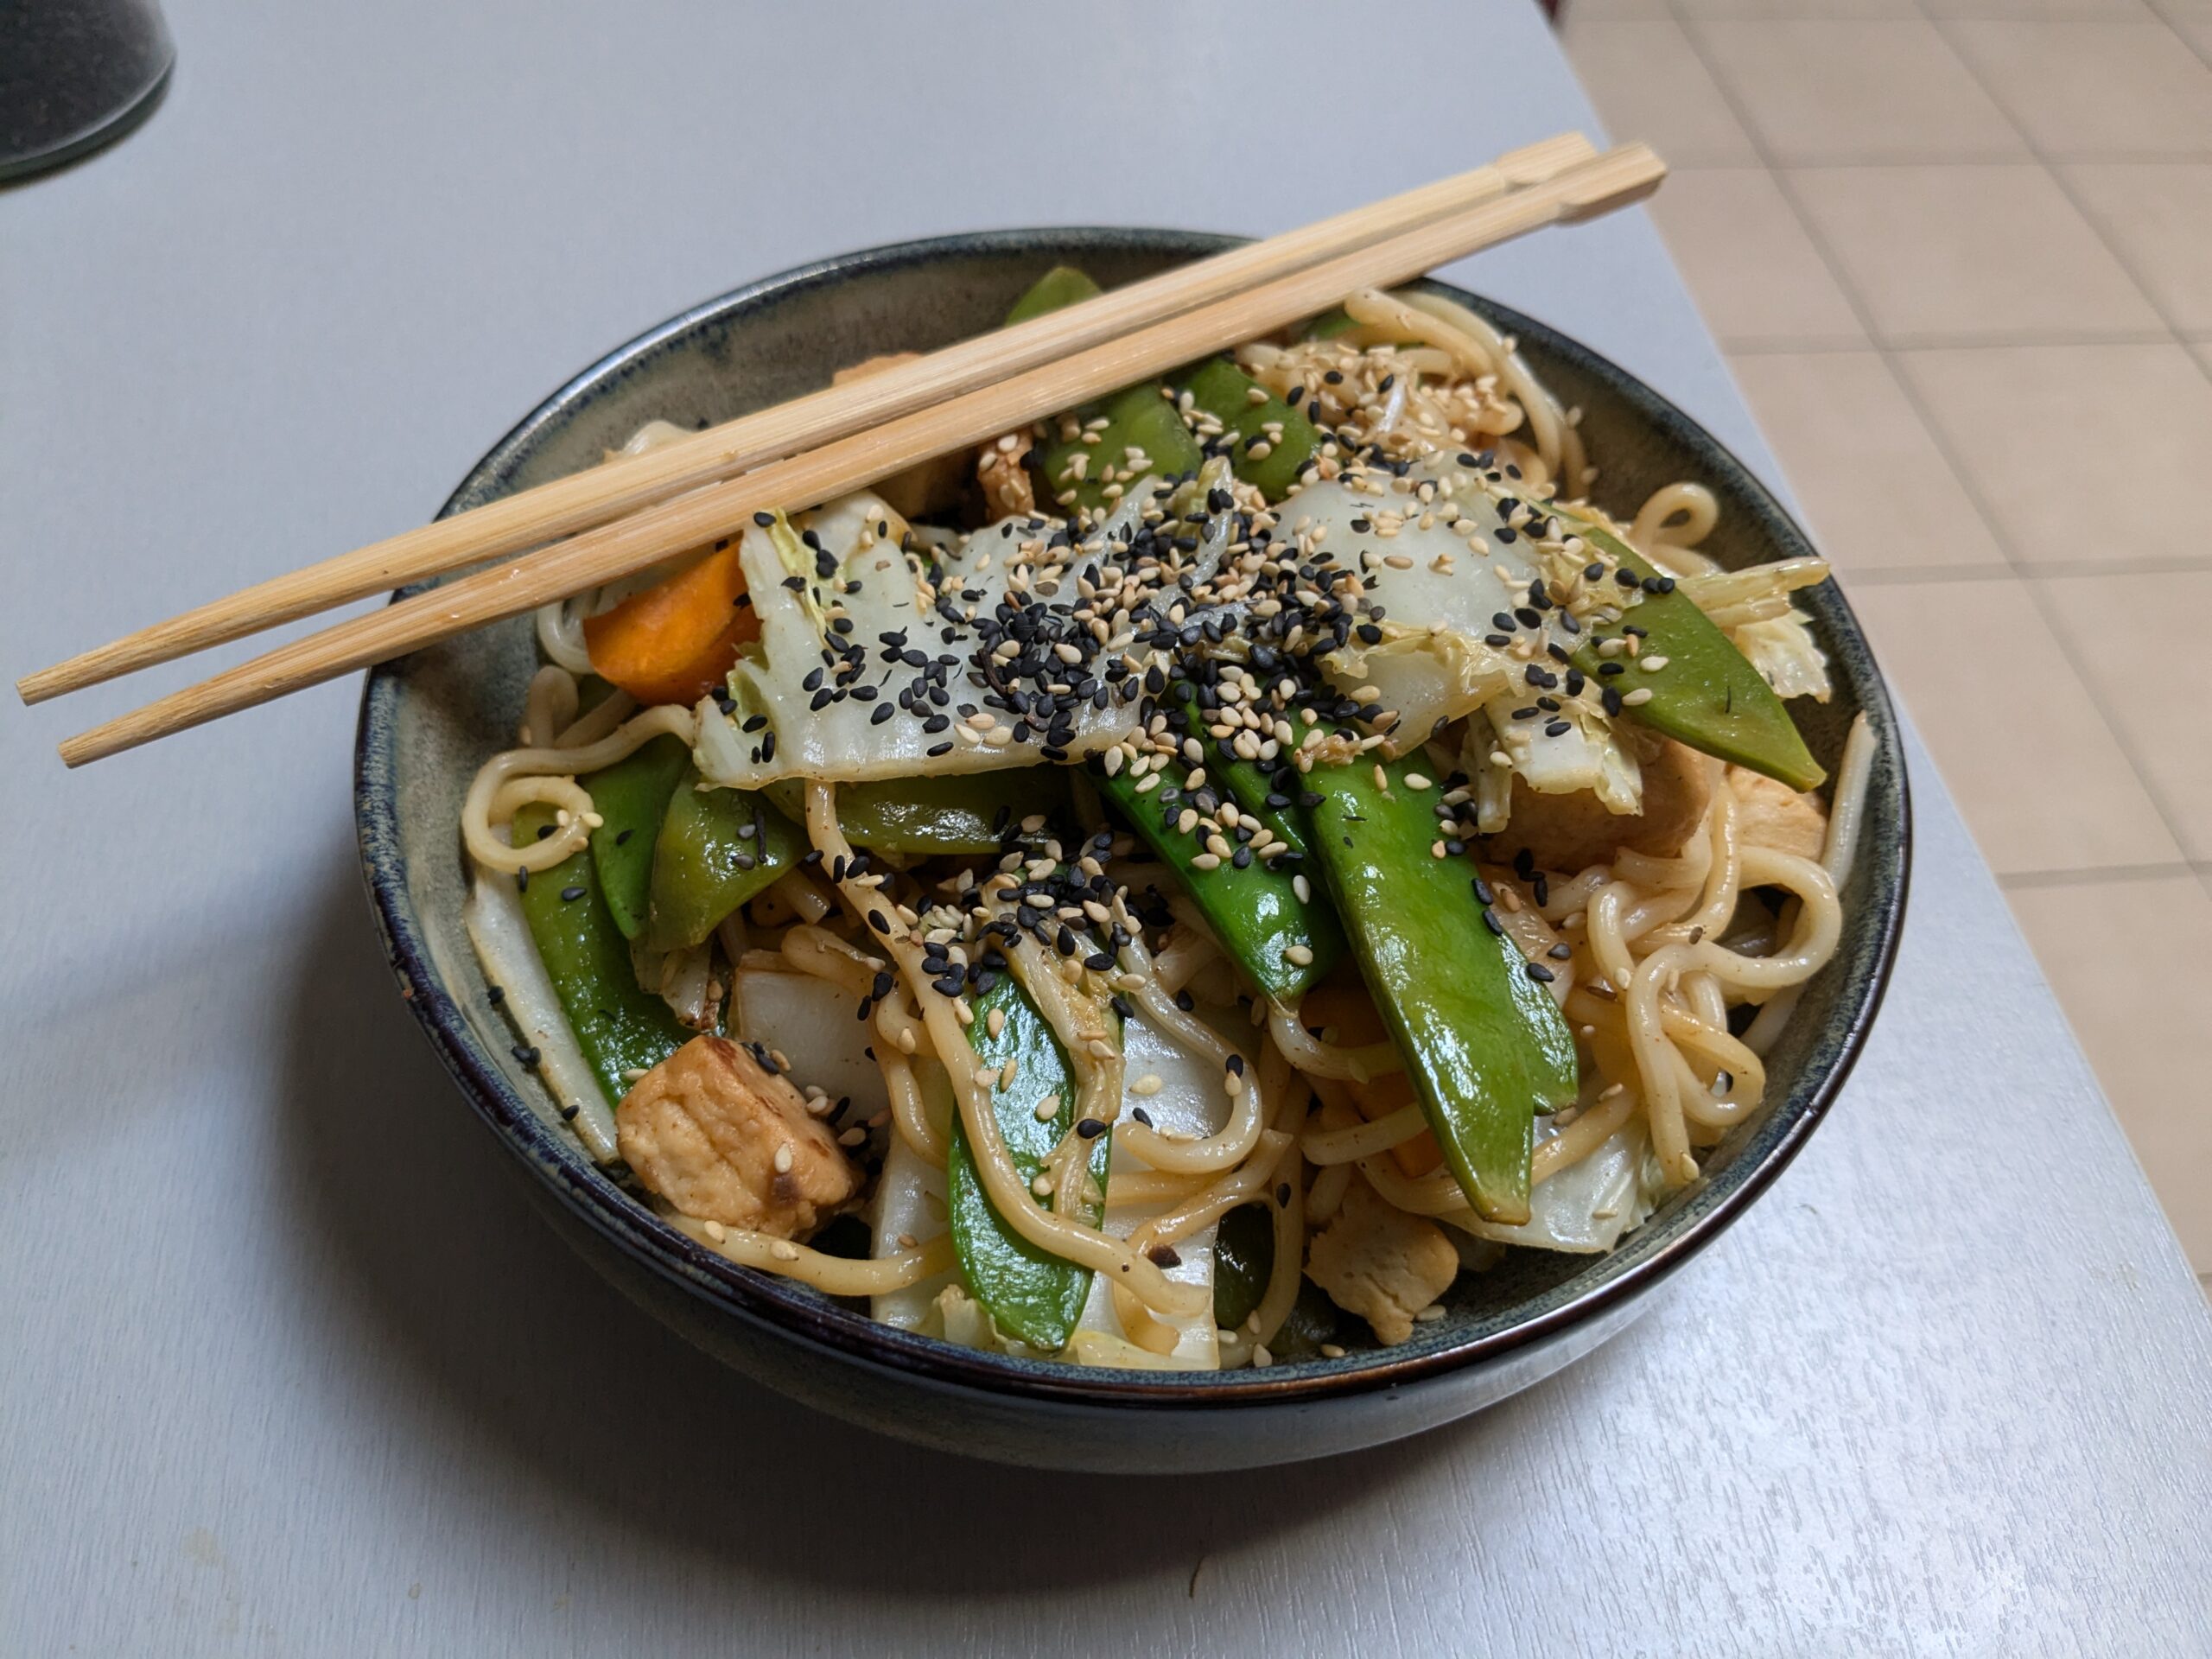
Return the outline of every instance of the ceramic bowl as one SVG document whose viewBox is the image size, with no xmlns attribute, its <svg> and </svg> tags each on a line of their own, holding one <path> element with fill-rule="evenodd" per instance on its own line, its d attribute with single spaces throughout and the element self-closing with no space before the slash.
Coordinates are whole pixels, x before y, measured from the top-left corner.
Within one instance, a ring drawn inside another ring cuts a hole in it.
<svg viewBox="0 0 2212 1659">
<path fill-rule="evenodd" d="M 370 897 L 404 995 L 474 1110 L 512 1153 L 556 1230 L 625 1292 L 702 1347 L 767 1385 L 842 1418 L 940 1448 L 1027 1465 L 1130 1471 L 1226 1469 L 1338 1453 L 1415 1433 L 1475 1411 L 1567 1365 L 1624 1326 L 1656 1289 L 1752 1204 L 1803 1144 L 1837 1096 L 1873 1019 L 1895 952 L 1909 873 L 1909 804 L 1896 721 L 1865 638 L 1840 592 L 1831 583 L 1801 594 L 1838 682 L 1831 703 L 1793 705 L 1815 755 L 1833 768 L 1853 715 L 1865 712 L 1878 741 L 1863 847 L 1845 895 L 1847 925 L 1837 959 L 1814 982 L 1771 1061 L 1771 1103 L 1708 1157 L 1705 1176 L 1601 1258 L 1517 1251 L 1488 1274 L 1463 1275 L 1435 1320 L 1400 1347 L 1253 1370 L 1197 1375 L 1092 1370 L 983 1353 L 883 1326 L 803 1287 L 740 1268 L 691 1243 L 600 1174 L 511 1052 L 512 1036 L 486 996 L 461 923 L 466 876 L 455 825 L 464 787 L 484 757 L 510 741 L 535 658 L 527 620 L 469 634 L 373 672 L 364 692 L 357 758 L 357 818 Z M 613 352 L 555 392 L 476 464 L 446 507 L 451 513 L 588 466 L 649 418 L 715 423 L 821 386 L 836 367 L 880 352 L 933 347 L 989 329 L 1033 278 L 1056 263 L 1078 263 L 1109 286 L 1229 245 L 1229 238 L 1158 231 L 1066 230 L 975 234 L 852 253 L 763 280 L 700 306 Z M 1707 550 L 1731 566 L 1810 552 L 1805 536 L 1738 460 L 1669 402 L 1609 362 L 1530 319 L 1446 287 L 1516 338 L 1536 372 L 1582 416 L 1606 504 L 1619 512 L 1667 480 L 1700 479 L 1718 493 L 1723 517 Z"/>
</svg>

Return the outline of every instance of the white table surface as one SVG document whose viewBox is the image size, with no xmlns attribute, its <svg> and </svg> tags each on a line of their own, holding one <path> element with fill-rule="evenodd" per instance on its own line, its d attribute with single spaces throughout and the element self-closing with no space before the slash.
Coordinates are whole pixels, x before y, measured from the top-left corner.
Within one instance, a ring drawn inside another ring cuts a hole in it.
<svg viewBox="0 0 2212 1659">
<path fill-rule="evenodd" d="M 1917 750 L 1918 868 L 1902 963 L 1878 1032 L 1831 1121 L 1777 1187 L 1643 1323 L 1592 1359 L 1478 1420 L 1371 1454 L 1287 1471 L 1176 1483 L 1028 1476 L 905 1449 L 836 1426 L 732 1379 L 634 1312 L 556 1244 L 415 1031 L 381 965 L 356 874 L 347 797 L 352 683 L 68 776 L 49 745 L 146 688 L 140 683 L 0 720 L 0 1653 L 138 1654 L 870 1652 L 2186 1653 L 2212 1642 L 2212 1319 L 1985 867 Z M 1364 23 L 1323 5 L 721 7 L 572 1 L 229 8 L 173 3 L 180 63 L 166 107 L 115 152 L 0 198 L 0 665 L 15 673 L 251 579 L 421 520 L 510 422 L 599 352 L 694 301 L 816 254 L 978 225 L 1144 222 L 1268 232 L 1592 118 L 1532 6 L 1411 6 Z M 1578 335 L 1656 382 L 1773 477 L 1772 461 L 1641 213 L 1502 250 L 1454 274 Z"/>
</svg>

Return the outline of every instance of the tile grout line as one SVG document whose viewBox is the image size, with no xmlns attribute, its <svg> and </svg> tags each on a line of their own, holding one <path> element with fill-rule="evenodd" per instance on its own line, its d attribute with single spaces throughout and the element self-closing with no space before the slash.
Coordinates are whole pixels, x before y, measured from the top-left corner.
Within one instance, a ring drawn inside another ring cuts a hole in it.
<svg viewBox="0 0 2212 1659">
<path fill-rule="evenodd" d="M 1854 586 L 1903 586 L 1996 581 L 2043 581 L 2087 578 L 2184 575 L 2212 572 L 2212 555 L 2170 561 L 2145 560 L 2101 562 L 2078 561 L 2015 564 L 2012 563 L 1885 567 L 1870 569 L 1845 569 L 1843 573 Z"/>
<path fill-rule="evenodd" d="M 1910 378 L 1896 361 L 1897 353 L 1874 327 L 1866 303 L 1840 267 L 1840 263 L 1737 96 L 1716 68 L 1679 0 L 1664 0 L 1666 10 L 1722 99 L 1863 327 L 1937 452 L 2052 636 L 2063 658 L 2073 671 L 2092 709 L 2097 714 L 2178 852 L 2187 856 L 2187 844 L 2178 827 L 2183 817 L 2148 775 L 2142 761 L 2082 666 L 2063 620 L 2031 570 L 2023 567 L 1982 490 L 1962 464 Z M 1920 19 L 1929 23 L 2033 157 L 2037 152 L 2019 124 L 1993 95 L 1923 8 Z M 2037 156 L 2037 162 L 2056 183 L 2056 175 Z"/>
<path fill-rule="evenodd" d="M 2160 5 L 2151 0 L 2148 8 L 2155 17 L 2164 23 L 2180 41 L 2184 48 L 2195 54 L 2209 68 L 2212 68 L 2212 43 L 2200 48 L 2195 40 L 2183 31 L 2173 17 Z M 2208 41 L 2212 41 L 2212 35 L 2208 35 Z"/>
<path fill-rule="evenodd" d="M 2181 344 L 2208 380 L 2212 380 L 2212 365 L 2186 348 L 2185 337 L 2177 318 L 2152 289 L 2133 259 L 2109 232 L 2101 214 L 2094 213 L 2063 170 L 2065 166 L 2107 163 L 2126 165 L 2150 164 L 2123 156 L 2057 158 L 2044 151 L 2029 131 L 2006 111 L 1993 88 L 1940 17 L 1930 15 L 1928 21 L 1980 90 L 2013 126 L 2036 161 L 2167 329 L 2170 343 Z M 2194 52 L 2192 45 L 2164 14 L 2152 8 L 2152 17 L 2179 46 Z"/>
<path fill-rule="evenodd" d="M 1999 886 L 2006 891 L 2038 889 L 2062 887 L 2108 885 L 2200 876 L 2202 869 L 2186 860 L 2140 864 L 2032 870 L 1999 874 Z"/>
<path fill-rule="evenodd" d="M 1872 334 L 1847 344 L 1840 335 L 1815 335 L 1799 338 L 1756 335 L 1731 339 L 1717 336 L 1724 352 L 1732 356 L 1753 357 L 1793 353 L 1879 350 L 1898 352 L 2006 350 L 2022 348 L 2077 346 L 2120 346 L 2177 343 L 2177 331 L 2164 327 L 2156 329 L 2057 332 L 2044 335 L 1967 336 L 1937 334 Z M 2124 265 L 2121 273 L 2135 280 Z"/>
</svg>

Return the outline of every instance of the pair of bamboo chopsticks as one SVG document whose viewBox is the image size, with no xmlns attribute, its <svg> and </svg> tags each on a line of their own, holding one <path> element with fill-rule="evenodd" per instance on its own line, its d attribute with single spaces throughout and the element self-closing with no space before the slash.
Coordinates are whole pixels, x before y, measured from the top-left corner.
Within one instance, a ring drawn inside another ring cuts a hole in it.
<svg viewBox="0 0 2212 1659">
<path fill-rule="evenodd" d="M 1642 144 L 1599 154 L 1572 133 L 1511 154 L 1485 168 L 1148 279 L 1014 327 L 953 346 L 887 372 L 743 417 L 650 454 L 597 467 L 257 586 L 25 677 L 17 690 L 34 702 L 388 588 L 537 546 L 529 556 L 492 567 L 304 638 L 63 742 L 60 753 L 74 767 L 584 590 L 741 529 L 755 511 L 816 503 L 1322 311 L 1355 289 L 1404 282 L 1433 267 L 1543 226 L 1603 214 L 1648 195 L 1665 175 L 1663 163 Z"/>
</svg>

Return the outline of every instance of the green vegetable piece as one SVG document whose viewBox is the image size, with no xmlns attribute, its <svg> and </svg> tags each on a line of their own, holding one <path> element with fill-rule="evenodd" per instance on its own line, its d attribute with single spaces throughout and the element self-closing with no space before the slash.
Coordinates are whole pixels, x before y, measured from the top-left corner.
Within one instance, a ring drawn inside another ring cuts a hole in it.
<svg viewBox="0 0 2212 1659">
<path fill-rule="evenodd" d="M 1607 659 L 1596 649 L 1601 639 L 1618 636 L 1592 633 L 1573 654 L 1574 664 L 1593 679 L 1627 693 L 1648 689 L 1650 698 L 1624 711 L 1644 725 L 1699 751 L 1773 778 L 1800 791 L 1815 789 L 1827 776 L 1811 754 L 1781 698 L 1722 631 L 1688 595 L 1678 591 L 1654 594 L 1646 589 L 1642 602 L 1629 607 L 1624 621 L 1647 632 L 1638 644 L 1641 657 L 1664 657 L 1667 666 L 1647 673 L 1625 656 Z M 1599 527 L 1578 521 L 1579 532 L 1642 579 L 1656 580 L 1662 574 L 1624 543 Z M 1609 661 L 1624 664 L 1626 671 L 1601 680 L 1599 671 Z"/>
<path fill-rule="evenodd" d="M 1259 489 L 1271 503 L 1286 498 L 1320 448 L 1321 436 L 1306 416 L 1272 393 L 1255 404 L 1250 395 L 1261 387 L 1226 357 L 1217 357 L 1178 377 L 1179 386 L 1191 393 L 1196 405 L 1216 416 L 1236 441 L 1228 453 L 1237 477 Z M 1252 447 L 1255 442 L 1267 445 L 1266 454 L 1255 456 Z M 1271 426 L 1279 429 L 1271 438 L 1266 429 Z"/>
<path fill-rule="evenodd" d="M 1317 893 L 1307 901 L 1298 899 L 1292 870 L 1268 868 L 1255 859 L 1242 869 L 1228 859 L 1208 869 L 1192 861 L 1207 850 L 1196 832 L 1185 833 L 1175 828 L 1184 801 L 1163 805 L 1158 798 L 1167 788 L 1141 795 L 1126 771 L 1109 777 L 1094 770 L 1093 779 L 1103 797 L 1115 805 L 1181 881 L 1224 946 L 1265 994 L 1285 1005 L 1292 1004 L 1333 967 L 1344 951 L 1344 934 L 1326 902 Z M 1165 783 L 1179 789 L 1185 774 L 1179 765 L 1169 763 Z M 1292 959 L 1294 950 L 1306 955 L 1303 962 Z"/>
<path fill-rule="evenodd" d="M 837 817 L 847 839 L 856 846 L 909 855 L 976 855 L 998 852 L 1005 827 L 1033 813 L 1052 813 L 1066 804 L 1066 780 L 1058 767 L 1040 766 L 839 785 L 836 794 Z M 766 785 L 762 793 L 793 823 L 804 822 L 804 785 L 793 779 Z"/>
<path fill-rule="evenodd" d="M 618 1105 L 632 1086 L 627 1073 L 656 1066 L 691 1037 L 662 999 L 644 990 L 638 982 L 628 946 L 606 904 L 591 855 L 581 849 L 558 865 L 530 876 L 520 895 L 534 943 L 574 1034 L 611 1105 Z M 517 844 L 527 844 L 555 824 L 555 810 L 543 804 L 528 804 L 515 814 L 512 831 Z"/>
<path fill-rule="evenodd" d="M 1103 416 L 1106 423 L 1092 444 L 1081 438 L 1051 443 L 1043 452 L 1042 465 L 1052 501 L 1039 505 L 1046 509 L 1080 507 L 1096 514 L 1112 511 L 1122 493 L 1107 494 L 1109 481 L 1130 484 L 1147 474 L 1162 478 L 1197 471 L 1204 458 L 1198 444 L 1159 383 L 1147 383 L 1117 391 L 1102 402 L 1084 405 L 1073 412 L 1075 419 L 1086 425 Z M 1130 458 L 1132 449 L 1144 457 L 1141 465 Z"/>
<path fill-rule="evenodd" d="M 1196 472 L 1204 459 L 1199 446 L 1160 383 L 1147 383 L 1127 388 L 1073 411 L 1074 419 L 1087 425 L 1103 416 L 1107 423 L 1092 443 L 1076 440 L 1053 442 L 1044 449 L 1039 460 L 1052 501 L 1039 504 L 1046 510 L 1079 507 L 1094 514 L 1109 512 L 1121 498 L 1106 494 L 1109 472 L 1117 477 L 1131 473 L 1130 449 L 1141 452 L 1146 464 L 1122 481 L 1128 484 L 1144 473 L 1161 476 Z M 1101 292 L 1087 275 L 1067 266 L 1046 273 L 1016 304 L 1006 321 L 1011 325 Z"/>
<path fill-rule="evenodd" d="M 1344 1349 L 1370 1346 L 1373 1341 L 1363 1323 L 1340 1310 L 1323 1290 L 1310 1280 L 1301 1280 L 1298 1296 L 1287 1317 L 1268 1343 L 1277 1363 L 1292 1363 L 1324 1357 L 1324 1344 Z"/>
<path fill-rule="evenodd" d="M 590 849 L 608 910 L 625 938 L 635 938 L 645 923 L 655 841 L 671 795 L 689 760 L 688 750 L 678 738 L 664 734 L 645 744 L 622 760 L 582 780 L 602 823 L 591 833 Z"/>
<path fill-rule="evenodd" d="M 1233 1208 L 1222 1218 L 1216 1234 L 1214 1250 L 1214 1316 L 1217 1328 L 1234 1331 L 1243 1325 L 1263 1298 L 1273 1270 L 1274 1254 L 1274 1219 L 1269 1205 L 1255 1201 Z"/>
<path fill-rule="evenodd" d="M 1348 765 L 1314 767 L 1307 779 L 1325 799 L 1313 811 L 1314 843 L 1368 986 L 1414 1082 L 1427 1122 L 1470 1205 L 1484 1218 L 1511 1224 L 1528 1220 L 1534 1119 L 1574 1099 L 1579 1071 L 1571 1032 L 1548 988 L 1532 978 L 1519 949 L 1486 922 L 1468 861 L 1435 856 L 1434 794 L 1407 786 L 1410 760 L 1380 768 L 1363 759 Z"/>
<path fill-rule="evenodd" d="M 697 944 L 737 907 L 761 893 L 810 849 L 804 833 L 758 795 L 726 788 L 698 788 L 696 770 L 688 767 L 673 792 L 654 845 L 647 921 L 641 938 L 649 948 L 667 951 Z"/>
<path fill-rule="evenodd" d="M 1340 306 L 1312 319 L 1299 327 L 1298 337 L 1302 340 L 1314 340 L 1332 339 L 1349 332 L 1358 326 Z M 1414 335 L 1402 335 L 1391 343 L 1404 346 L 1416 345 L 1421 343 Z"/>
<path fill-rule="evenodd" d="M 1055 1351 L 1067 1344 L 1089 1295 L 1092 1273 L 1033 1245 L 1001 1218 L 984 1187 L 962 1122 L 956 1113 L 947 1161 L 950 1226 L 958 1263 L 970 1291 L 1002 1332 L 1044 1351 Z M 1049 1023 L 1010 976 L 976 1001 L 970 1041 L 984 1068 L 1016 1062 L 1014 1082 L 993 1090 L 989 1103 L 1015 1166 L 1026 1183 L 1034 1179 L 1046 1157 L 1069 1129 L 1079 1085 Z M 1090 1178 L 1102 1195 L 1106 1189 L 1110 1130 L 1094 1138 L 1089 1165 Z M 1047 1095 L 1058 1095 L 1064 1108 L 1048 1122 L 1039 1122 L 1035 1109 Z M 1095 1228 L 1103 1219 L 1103 1204 L 1084 1204 L 1080 1218 Z M 1005 1014 L 998 1036 L 988 1034 L 989 1014 L 995 1008 Z M 1037 1198 L 1039 1208 L 1052 1208 L 1051 1199 Z"/>
<path fill-rule="evenodd" d="M 1211 739 L 1197 719 L 1194 699 L 1186 688 L 1181 695 L 1179 726 L 1183 735 L 1197 739 L 1203 747 L 1211 742 L 1215 752 L 1207 764 L 1208 778 L 1226 785 L 1242 812 L 1253 816 L 1303 861 L 1310 856 L 1309 825 L 1305 810 L 1294 800 L 1281 807 L 1270 803 L 1279 797 L 1268 772 L 1259 763 L 1237 756 L 1228 747 Z"/>
<path fill-rule="evenodd" d="M 1071 266 L 1058 266 L 1046 272 L 1018 300 L 1005 319 L 1007 326 L 1017 324 L 1098 295 L 1103 290 L 1087 273 Z"/>
</svg>

